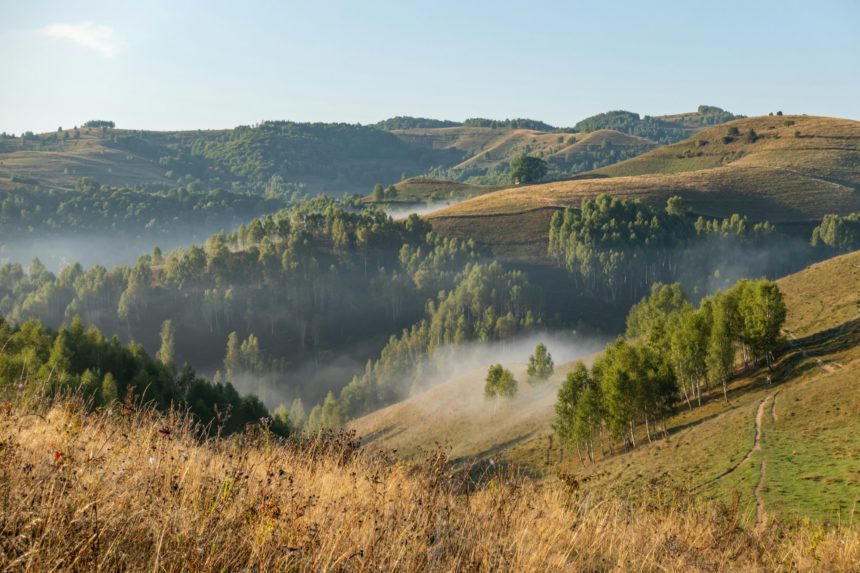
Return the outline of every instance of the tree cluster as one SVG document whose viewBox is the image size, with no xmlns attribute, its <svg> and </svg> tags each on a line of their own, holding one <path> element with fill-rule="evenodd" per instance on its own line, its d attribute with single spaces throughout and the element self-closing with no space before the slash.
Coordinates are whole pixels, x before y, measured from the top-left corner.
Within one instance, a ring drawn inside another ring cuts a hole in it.
<svg viewBox="0 0 860 573">
<path fill-rule="evenodd" d="M 193 369 L 186 364 L 177 372 L 172 362 L 166 364 L 149 356 L 139 344 L 122 344 L 116 336 L 108 340 L 96 327 L 86 328 L 76 316 L 69 325 L 54 332 L 36 320 L 28 320 L 14 328 L 0 316 L 0 391 L 7 400 L 36 395 L 50 398 L 59 393 L 76 393 L 95 406 L 109 407 L 119 401 L 151 404 L 164 411 L 172 407 L 188 408 L 209 432 L 240 432 L 247 423 L 257 423 L 269 413 L 255 396 L 240 396 L 232 385 L 212 383 L 196 375 Z M 287 419 L 271 426 L 276 432 L 285 434 L 290 430 Z"/>
<path fill-rule="evenodd" d="M 845 252 L 860 249 L 860 213 L 851 213 L 846 215 L 830 214 L 824 216 L 821 222 L 812 232 L 811 244 L 814 246 L 823 245 Z"/>
<path fill-rule="evenodd" d="M 628 317 L 627 338 L 616 340 L 594 364 L 590 372 L 581 361 L 567 377 L 559 393 L 556 409 L 555 430 L 564 441 L 576 447 L 581 460 L 594 460 L 595 442 L 611 450 L 613 440 L 621 440 L 626 447 L 636 447 L 636 428 L 644 426 L 649 441 L 662 428 L 665 432 L 665 420 L 682 399 L 691 409 L 694 402 L 700 406 L 704 394 L 721 387 L 724 399 L 728 400 L 728 381 L 733 376 L 738 358 L 746 365 L 764 361 L 771 367 L 776 349 L 781 341 L 780 330 L 787 313 L 781 292 L 775 283 L 764 280 L 751 281 L 743 280 L 729 290 L 704 299 L 697 310 L 688 302 L 679 284 L 653 286 L 651 294 L 632 308 Z"/>
<path fill-rule="evenodd" d="M 694 281 L 709 280 L 724 267 L 737 268 L 743 257 L 737 255 L 746 247 L 766 248 L 770 241 L 775 241 L 774 228 L 768 223 L 750 224 L 746 218 L 736 215 L 724 220 L 707 220 L 701 217 L 694 221 L 685 215 L 680 199 L 671 197 L 665 210 L 658 210 L 637 201 L 619 200 L 604 194 L 593 200 L 584 200 L 579 209 L 569 208 L 553 215 L 549 235 L 549 253 L 570 272 L 579 287 L 587 292 L 614 301 L 639 299 L 654 282 L 673 282 L 683 277 L 689 277 Z M 767 267 L 750 269 L 752 273 L 767 274 L 775 270 Z"/>
</svg>

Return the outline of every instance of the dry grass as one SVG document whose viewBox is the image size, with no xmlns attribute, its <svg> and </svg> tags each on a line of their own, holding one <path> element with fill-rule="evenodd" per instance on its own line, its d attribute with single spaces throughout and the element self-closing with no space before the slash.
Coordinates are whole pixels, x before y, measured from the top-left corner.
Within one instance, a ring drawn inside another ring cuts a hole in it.
<svg viewBox="0 0 860 573">
<path fill-rule="evenodd" d="M 513 475 L 498 476 L 477 489 L 452 472 L 438 455 L 414 466 L 361 452 L 342 436 L 278 443 L 258 429 L 227 439 L 199 440 L 188 420 L 178 415 L 163 417 L 147 412 L 85 414 L 75 402 L 64 402 L 40 413 L 6 405 L 0 415 L 0 473 L 3 511 L 0 515 L 0 569 L 7 571 L 241 571 L 370 571 L 577 571 L 852 570 L 860 557 L 860 544 L 856 531 L 802 526 L 750 532 L 739 527 L 737 512 L 730 506 L 702 503 L 655 488 L 644 502 L 597 501 L 579 494 L 572 482 L 539 485 Z"/>
</svg>

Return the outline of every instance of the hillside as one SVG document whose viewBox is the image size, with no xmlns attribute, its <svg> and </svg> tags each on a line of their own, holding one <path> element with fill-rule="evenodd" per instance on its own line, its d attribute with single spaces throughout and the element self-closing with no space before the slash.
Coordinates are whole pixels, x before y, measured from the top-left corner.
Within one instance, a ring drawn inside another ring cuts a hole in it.
<svg viewBox="0 0 860 573">
<path fill-rule="evenodd" d="M 633 198 L 661 207 L 670 196 L 680 195 L 692 215 L 723 218 L 738 212 L 754 221 L 770 221 L 778 226 L 807 228 L 828 213 L 845 213 L 860 210 L 860 170 L 860 121 L 802 116 L 769 116 L 739 120 L 707 129 L 680 143 L 654 149 L 640 156 L 571 180 L 511 188 L 472 199 L 434 213 L 430 219 L 437 231 L 451 236 L 473 238 L 477 243 L 490 245 L 498 256 L 513 260 L 532 260 L 545 256 L 548 225 L 552 212 L 604 193 L 624 198 Z"/>
<path fill-rule="evenodd" d="M 526 153 L 543 157 L 550 163 L 551 178 L 565 177 L 630 158 L 658 145 L 647 138 L 602 128 L 579 134 L 563 132 L 536 120 L 468 120 L 463 124 L 419 118 L 398 117 L 370 126 L 347 124 L 268 121 L 252 126 L 240 126 L 232 129 L 162 132 L 93 127 L 81 127 L 40 134 L 27 133 L 17 137 L 0 134 L 0 191 L 35 185 L 55 189 L 72 189 L 79 177 L 92 177 L 100 183 L 115 187 L 167 188 L 194 183 L 205 189 L 237 189 L 261 192 L 302 190 L 338 195 L 345 191 L 364 194 L 376 183 L 388 185 L 404 178 L 430 174 L 456 180 L 482 178 L 482 183 L 506 182 L 507 163 L 515 156 Z"/>
<path fill-rule="evenodd" d="M 176 412 L 161 416 L 132 406 L 88 412 L 76 401 L 29 405 L 5 403 L 0 411 L 0 471 L 4 481 L 4 510 L 0 515 L 0 528 L 4 532 L 0 566 L 9 571 L 89 570 L 170 571 L 323 571 L 380 570 L 413 572 L 470 570 L 483 572 L 636 570 L 680 572 L 726 570 L 761 572 L 787 568 L 796 571 L 852 571 L 859 557 L 857 532 L 848 527 L 822 531 L 813 525 L 748 532 L 740 527 L 732 508 L 665 491 L 646 502 L 614 499 L 594 504 L 567 480 L 540 485 L 515 474 L 485 477 L 485 483 L 471 482 L 464 474 L 451 471 L 443 455 L 432 455 L 413 465 L 357 451 L 351 436 L 341 434 L 276 441 L 264 423 L 250 425 L 241 437 L 202 439 L 192 420 Z"/>
<path fill-rule="evenodd" d="M 574 451 L 566 450 L 551 438 L 556 392 L 571 363 L 562 364 L 548 385 L 532 389 L 521 383 L 521 396 L 496 407 L 482 397 L 485 368 L 457 377 L 433 389 L 353 422 L 351 427 L 365 437 L 367 448 L 393 448 L 408 458 L 439 444 L 464 463 L 472 459 L 514 462 L 541 476 L 571 472 L 585 489 L 596 491 L 631 488 L 654 481 L 700 492 L 709 497 L 728 500 L 737 491 L 746 523 L 758 520 L 757 499 L 770 515 L 788 518 L 805 515 L 827 521 L 848 519 L 860 497 L 860 462 L 850 453 L 859 447 L 860 425 L 855 414 L 860 406 L 860 394 L 855 383 L 860 367 L 860 251 L 820 263 L 778 281 L 789 310 L 784 331 L 789 341 L 768 384 L 766 368 L 738 374 L 731 383 L 728 406 L 719 396 L 692 410 L 682 409 L 668 424 L 670 437 L 642 445 L 629 453 L 599 458 L 596 465 L 581 465 Z M 524 380 L 524 363 L 509 363 L 518 380 Z M 549 344 L 550 353 L 565 350 Z"/>
<path fill-rule="evenodd" d="M 465 159 L 447 168 L 446 175 L 459 179 L 468 179 L 472 177 L 495 176 L 495 181 L 502 183 L 511 158 L 525 154 L 541 157 L 549 163 L 551 177 L 562 177 L 589 170 L 635 156 L 657 146 L 653 141 L 610 130 L 601 130 L 590 133 L 548 132 L 524 129 L 509 129 L 461 126 L 438 129 L 413 129 L 393 131 L 399 138 L 416 147 L 460 152 Z"/>
</svg>

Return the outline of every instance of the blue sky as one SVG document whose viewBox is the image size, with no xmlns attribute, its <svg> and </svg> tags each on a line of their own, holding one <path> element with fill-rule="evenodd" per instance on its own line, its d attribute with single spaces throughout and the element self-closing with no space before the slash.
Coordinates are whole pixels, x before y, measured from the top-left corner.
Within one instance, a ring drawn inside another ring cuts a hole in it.
<svg viewBox="0 0 860 573">
<path fill-rule="evenodd" d="M 651 115 L 693 110 L 699 104 L 715 105 L 752 116 L 774 111 L 860 118 L 860 3 L 853 0 L 707 2 L 683 1 L 448 1 L 250 1 L 36 1 L 0 0 L 0 132 L 47 131 L 96 118 L 114 119 L 120 127 L 151 129 L 221 128 L 273 119 L 370 123 L 393 115 L 414 115 L 461 120 L 468 117 L 529 117 L 564 126 L 601 111 L 625 109 Z"/>
</svg>

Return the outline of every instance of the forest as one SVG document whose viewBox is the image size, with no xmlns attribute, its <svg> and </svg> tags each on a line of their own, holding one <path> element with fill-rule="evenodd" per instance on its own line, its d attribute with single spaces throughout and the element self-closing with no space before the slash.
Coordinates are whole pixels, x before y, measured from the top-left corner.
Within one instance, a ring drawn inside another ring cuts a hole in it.
<svg viewBox="0 0 860 573">
<path fill-rule="evenodd" d="M 619 199 L 603 194 L 593 200 L 584 200 L 579 209 L 568 208 L 553 215 L 549 235 L 549 253 L 568 270 L 580 289 L 612 301 L 636 301 L 655 283 L 681 282 L 688 291 L 700 297 L 719 288 L 728 288 L 741 276 L 777 276 L 802 267 L 817 256 L 806 243 L 782 234 L 768 222 L 752 223 L 745 217 L 736 214 L 722 220 L 689 217 L 680 197 L 671 197 L 662 210 L 635 201 Z M 757 252 L 768 253 L 765 257 L 757 256 Z"/>
</svg>

